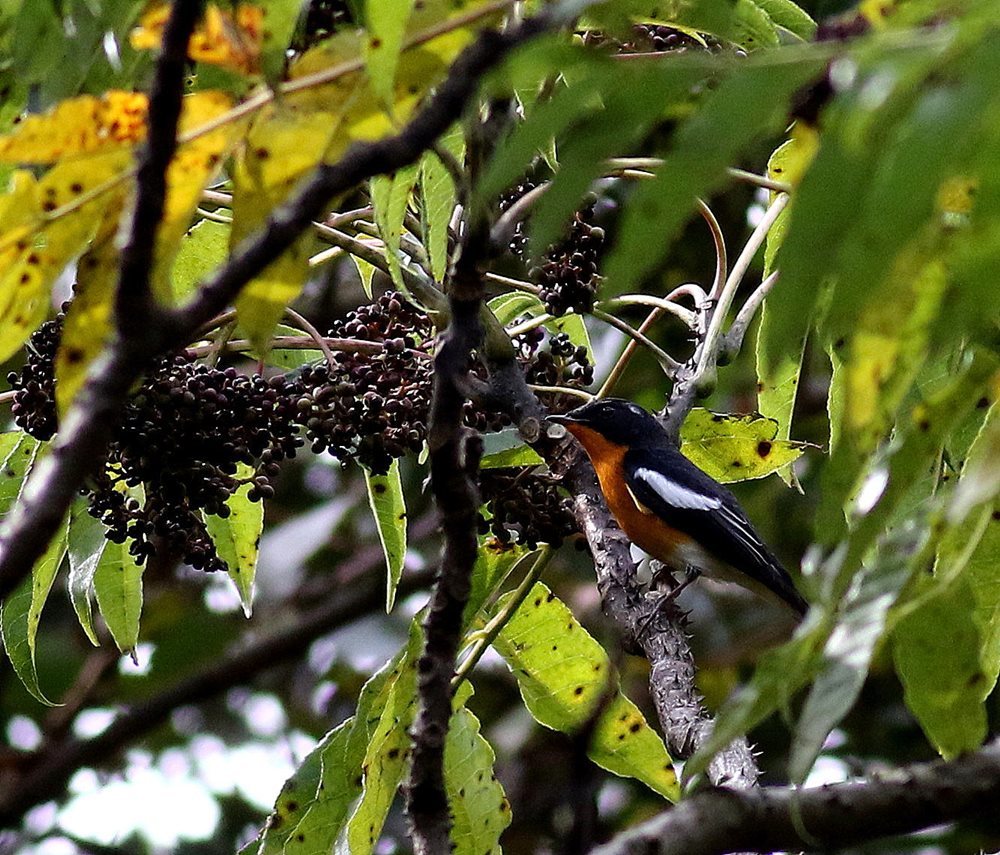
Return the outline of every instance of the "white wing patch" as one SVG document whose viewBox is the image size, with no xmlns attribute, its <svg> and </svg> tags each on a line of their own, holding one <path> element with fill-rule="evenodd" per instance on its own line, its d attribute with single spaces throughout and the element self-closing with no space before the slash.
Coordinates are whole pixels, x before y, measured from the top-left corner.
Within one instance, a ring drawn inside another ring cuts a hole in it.
<svg viewBox="0 0 1000 855">
<path fill-rule="evenodd" d="M 704 511 L 713 511 L 722 507 L 721 499 L 698 492 L 671 480 L 661 473 L 644 467 L 638 467 L 635 471 L 635 477 L 643 481 L 658 494 L 664 502 L 675 508 Z"/>
</svg>

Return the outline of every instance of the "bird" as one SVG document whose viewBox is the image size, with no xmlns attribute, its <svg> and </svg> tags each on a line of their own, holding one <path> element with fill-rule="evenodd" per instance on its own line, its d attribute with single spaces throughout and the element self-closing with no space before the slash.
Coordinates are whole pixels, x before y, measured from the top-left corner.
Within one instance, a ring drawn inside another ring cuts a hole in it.
<svg viewBox="0 0 1000 855">
<path fill-rule="evenodd" d="M 607 503 L 622 530 L 633 542 L 672 571 L 682 571 L 687 579 L 673 585 L 672 598 L 701 574 L 724 581 L 736 583 L 756 593 L 778 598 L 801 618 L 808 610 L 808 603 L 796 589 L 788 573 L 759 535 L 732 493 L 686 458 L 672 441 L 657 418 L 633 402 L 614 398 L 594 400 L 569 412 L 549 419 L 564 426 L 578 441 L 591 460 Z"/>
</svg>

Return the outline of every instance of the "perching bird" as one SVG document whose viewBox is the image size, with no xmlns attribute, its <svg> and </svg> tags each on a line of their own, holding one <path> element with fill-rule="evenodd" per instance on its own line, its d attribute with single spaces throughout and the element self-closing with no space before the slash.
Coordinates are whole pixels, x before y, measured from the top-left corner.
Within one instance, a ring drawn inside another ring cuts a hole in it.
<svg viewBox="0 0 1000 855">
<path fill-rule="evenodd" d="M 755 530 L 732 493 L 693 464 L 675 447 L 656 418 L 634 403 L 618 399 L 602 399 L 550 419 L 565 426 L 581 444 L 593 463 L 607 504 L 623 530 L 634 543 L 673 570 L 683 571 L 691 578 L 701 572 L 724 581 L 735 582 L 758 593 L 774 594 L 801 616 L 808 610 L 808 604 L 795 588 L 789 576 Z"/>
</svg>

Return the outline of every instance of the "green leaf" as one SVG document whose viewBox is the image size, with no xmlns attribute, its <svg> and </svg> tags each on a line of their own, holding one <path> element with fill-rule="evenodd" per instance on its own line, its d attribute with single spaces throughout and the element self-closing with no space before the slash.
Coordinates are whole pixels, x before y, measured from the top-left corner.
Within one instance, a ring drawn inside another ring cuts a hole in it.
<svg viewBox="0 0 1000 855">
<path fill-rule="evenodd" d="M 449 226 L 456 205 L 456 190 L 450 174 L 434 151 L 428 151 L 423 156 L 420 167 L 421 173 L 420 181 L 422 202 L 421 210 L 425 233 L 425 241 L 430 263 L 430 272 L 436 282 L 441 283 L 447 274 Z M 439 145 L 461 164 L 464 160 L 465 142 L 461 126 L 457 125 L 440 138 Z"/>
<path fill-rule="evenodd" d="M 803 40 L 808 41 L 812 39 L 816 30 L 816 23 L 802 8 L 790 0 L 753 0 L 756 6 L 765 12 L 774 24 L 797 36 Z"/>
<path fill-rule="evenodd" d="M 852 708 L 866 679 L 873 654 L 885 628 L 887 615 L 903 588 L 920 568 L 915 559 L 922 554 L 922 546 L 928 535 L 926 525 L 911 525 L 892 529 L 879 546 L 872 561 L 855 578 L 838 608 L 836 621 L 823 650 L 823 662 L 807 697 L 796 726 L 789 771 L 792 780 L 800 784 L 805 780 L 829 733 Z"/>
<path fill-rule="evenodd" d="M 681 430 L 681 451 L 696 465 L 719 482 L 726 482 L 762 478 L 787 466 L 801 455 L 805 444 L 777 439 L 779 425 L 775 420 L 754 414 L 745 415 L 717 414 L 701 408 L 694 408 L 686 419 Z"/>
<path fill-rule="evenodd" d="M 501 325 L 506 326 L 516 319 L 526 314 L 536 316 L 545 312 L 545 307 L 541 300 L 533 294 L 517 291 L 512 291 L 493 298 L 488 302 L 488 306 Z"/>
<path fill-rule="evenodd" d="M 543 460 L 530 446 L 526 445 L 516 427 L 511 427 L 484 436 L 484 453 L 480 463 L 481 469 L 517 467 L 543 464 Z"/>
<path fill-rule="evenodd" d="M 372 282 L 377 269 L 375 266 L 355 255 L 350 255 L 351 258 L 358 272 L 364 292 L 370 300 L 373 296 L 373 289 Z"/>
<path fill-rule="evenodd" d="M 364 467 L 365 477 L 369 500 L 385 556 L 387 569 L 386 612 L 392 610 L 399 581 L 402 575 L 407 543 L 407 515 L 399 468 L 398 459 L 394 459 L 385 475 L 377 475 Z"/>
<path fill-rule="evenodd" d="M 636 778 L 671 801 L 676 801 L 680 794 L 672 762 L 659 736 L 649 726 L 638 709 L 612 682 L 610 660 L 600 644 L 580 625 L 567 607 L 553 595 L 545 585 L 537 583 L 497 637 L 493 645 L 513 671 L 528 710 L 539 723 L 554 730 L 571 733 L 587 724 L 596 706 L 610 690 L 613 695 L 595 728 L 588 754 L 595 763 L 615 774 Z M 507 598 L 501 598 L 496 609 L 501 610 Z"/>
<path fill-rule="evenodd" d="M 16 674 L 29 693 L 39 702 L 48 706 L 58 706 L 44 695 L 39 685 L 36 667 L 36 639 L 42 610 L 66 552 L 67 536 L 67 525 L 62 525 L 45 552 L 32 569 L 31 576 L 0 606 L 0 633 L 7 656 Z"/>
<path fill-rule="evenodd" d="M 463 706 L 452 715 L 445 744 L 444 759 L 445 782 L 452 820 L 451 838 L 455 855 L 500 855 L 499 838 L 511 821 L 510 805 L 493 771 L 495 755 L 490 745 L 480 733 L 480 724 L 477 718 Z"/>
<path fill-rule="evenodd" d="M 232 225 L 204 219 L 194 225 L 181 241 L 178 253 L 174 261 L 172 273 L 174 292 L 179 303 L 183 303 L 193 295 L 198 284 L 211 272 L 228 259 L 231 230 Z"/>
<path fill-rule="evenodd" d="M 680 63 L 664 64 L 642 69 L 615 67 L 613 74 L 602 73 L 600 79 L 600 101 L 588 116 L 576 122 L 564 139 L 557 140 L 559 166 L 546 191 L 535 204 L 530 220 L 531 251 L 533 256 L 539 256 L 563 234 L 581 199 L 590 186 L 604 171 L 604 160 L 632 147 L 647 136 L 653 124 L 660 121 L 673 104 L 688 100 L 692 88 L 705 73 L 704 64 Z M 565 91 L 571 96 L 578 87 L 574 84 Z"/>
<path fill-rule="evenodd" d="M 363 48 L 366 67 L 374 92 L 389 110 L 393 108 L 395 78 L 404 36 L 415 0 L 366 0 L 364 14 L 367 36 Z"/>
<path fill-rule="evenodd" d="M 277 798 L 272 812 L 258 840 L 252 845 L 252 851 L 260 855 L 279 855 L 296 843 L 293 833 L 301 822 L 305 822 L 308 810 L 315 804 L 323 773 L 322 761 L 327 752 L 333 752 L 344 740 L 346 732 L 353 720 L 349 719 L 339 727 L 329 732 L 303 760 L 293 774 L 285 781 Z M 304 833 L 300 852 L 313 851 L 311 835 L 307 839 Z M 323 852 L 330 853 L 328 847 Z"/>
<path fill-rule="evenodd" d="M 0 499 L 0 518 L 5 518 L 10 514 L 20 493 L 27 474 L 34 462 L 40 445 L 36 440 L 20 430 L 0 434 Z"/>
<path fill-rule="evenodd" d="M 221 559 L 226 563 L 229 575 L 238 590 L 244 613 L 248 619 L 252 615 L 253 587 L 264 520 L 263 501 L 251 501 L 248 497 L 253 485 L 247 482 L 230 496 L 225 503 L 230 515 L 225 518 L 208 514 L 203 516 L 209 534 Z M 254 468 L 246 464 L 239 464 L 235 478 L 251 480 L 255 473 Z"/>
<path fill-rule="evenodd" d="M 108 543 L 104 525 L 89 513 L 83 500 L 77 500 L 71 511 L 68 541 L 68 554 L 69 564 L 68 587 L 69 595 L 80 624 L 91 643 L 100 646 L 93 624 L 92 600 L 94 588 L 94 573 Z"/>
<path fill-rule="evenodd" d="M 780 64 L 757 64 L 748 59 L 741 66 L 741 72 L 722 83 L 677 131 L 663 167 L 659 169 L 656 178 L 641 185 L 624 211 L 618 238 L 606 263 L 606 281 L 612 283 L 614 293 L 636 290 L 665 256 L 671 240 L 690 214 L 698 195 L 706 193 L 724 177 L 725 170 L 756 138 L 785 122 L 787 102 L 794 92 L 819 69 L 815 60 L 804 58 Z"/>
<path fill-rule="evenodd" d="M 398 170 L 394 175 L 373 177 L 370 182 L 372 203 L 380 235 L 385 245 L 385 252 L 392 279 L 397 288 L 406 293 L 406 287 L 402 277 L 400 255 L 400 244 L 404 217 L 419 171 L 419 163 Z"/>
<path fill-rule="evenodd" d="M 737 43 L 749 51 L 776 47 L 779 43 L 777 32 L 773 21 L 761 5 L 753 0 L 737 0 L 734 15 L 734 37 Z"/>
<path fill-rule="evenodd" d="M 503 544 L 489 535 L 481 535 L 479 541 L 477 559 L 472 572 L 470 596 L 466 606 L 463 618 L 463 626 L 468 627 L 486 602 L 498 589 L 518 562 L 531 553 L 524 547 L 511 544 Z"/>
<path fill-rule="evenodd" d="M 263 71 L 267 82 L 274 84 L 280 80 L 286 64 L 288 47 L 302 10 L 301 0 L 260 0 L 265 13 L 261 59 Z"/>
<path fill-rule="evenodd" d="M 143 569 L 129 552 L 129 542 L 122 544 L 108 542 L 95 569 L 93 578 L 95 594 L 100 611 L 117 646 L 123 652 L 133 652 L 138 640 L 139 625 L 143 602 L 142 577 Z"/>
<path fill-rule="evenodd" d="M 988 683 L 980 664 L 981 641 L 977 624 L 968 618 L 978 605 L 968 579 L 963 578 L 923 600 L 918 608 L 905 615 L 895 628 L 892 638 L 895 665 L 904 687 L 904 699 L 932 743 L 943 756 L 948 757 L 979 747 L 987 733 L 987 719 L 983 699 Z M 926 580 L 925 590 L 934 584 L 933 580 Z"/>
</svg>

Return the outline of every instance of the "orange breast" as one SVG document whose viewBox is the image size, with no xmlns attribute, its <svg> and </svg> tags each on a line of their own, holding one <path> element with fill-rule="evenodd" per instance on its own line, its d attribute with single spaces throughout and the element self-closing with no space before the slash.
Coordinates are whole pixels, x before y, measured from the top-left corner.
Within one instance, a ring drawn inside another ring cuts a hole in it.
<svg viewBox="0 0 1000 855">
<path fill-rule="evenodd" d="M 676 563 L 674 553 L 677 547 L 691 542 L 691 538 L 667 525 L 650 511 L 639 504 L 626 486 L 622 467 L 626 448 L 610 442 L 599 433 L 582 425 L 572 424 L 567 426 L 587 452 L 594 466 L 603 493 L 610 509 L 621 527 L 631 540 L 645 551 L 668 564 Z"/>
</svg>

